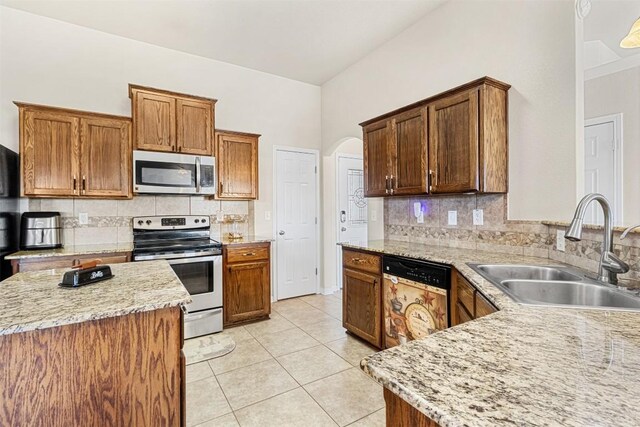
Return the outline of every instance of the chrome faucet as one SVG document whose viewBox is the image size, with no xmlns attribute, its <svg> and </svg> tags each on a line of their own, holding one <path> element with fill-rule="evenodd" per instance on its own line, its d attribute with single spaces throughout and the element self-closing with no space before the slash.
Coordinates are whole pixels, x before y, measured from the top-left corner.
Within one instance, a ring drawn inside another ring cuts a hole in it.
<svg viewBox="0 0 640 427">
<path fill-rule="evenodd" d="M 613 219 L 610 204 L 606 198 L 602 194 L 596 193 L 590 193 L 583 197 L 577 207 L 573 218 L 565 234 L 566 239 L 572 241 L 580 241 L 581 239 L 584 218 L 588 205 L 595 200 L 600 204 L 604 214 L 604 238 L 598 272 L 598 280 L 607 283 L 617 285 L 617 274 L 622 274 L 629 271 L 629 266 L 613 253 Z"/>
<path fill-rule="evenodd" d="M 621 235 L 620 238 L 620 240 L 624 239 L 630 232 L 640 227 L 640 224 L 636 224 L 638 225 L 631 226 L 625 229 Z"/>
</svg>

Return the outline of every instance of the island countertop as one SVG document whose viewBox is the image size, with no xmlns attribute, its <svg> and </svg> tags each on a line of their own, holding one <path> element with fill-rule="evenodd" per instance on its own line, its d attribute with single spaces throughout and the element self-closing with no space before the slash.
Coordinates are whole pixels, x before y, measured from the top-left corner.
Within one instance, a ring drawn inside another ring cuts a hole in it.
<svg viewBox="0 0 640 427">
<path fill-rule="evenodd" d="M 18 273 L 0 283 L 0 335 L 16 333 L 59 326 L 153 310 L 191 303 L 191 297 L 168 263 L 163 260 L 142 262 L 117 264 L 110 265 L 114 278 L 77 288 L 65 288 L 58 286 L 63 274 L 67 270 L 63 269 Z"/>
<path fill-rule="evenodd" d="M 133 252 L 133 243 L 119 243 L 117 244 L 100 244 L 78 245 L 66 245 L 62 248 L 50 249 L 41 249 L 23 250 L 10 254 L 4 258 L 9 260 L 18 259 L 46 258 L 51 257 L 76 256 L 85 255 L 96 255 L 108 253 L 129 252 Z"/>
<path fill-rule="evenodd" d="M 637 397 L 640 393 L 640 313 L 602 310 L 587 310 L 528 307 L 517 304 L 470 268 L 466 263 L 502 263 L 559 264 L 549 259 L 394 241 L 374 241 L 364 244 L 342 246 L 387 254 L 399 255 L 452 265 L 502 311 L 375 354 L 362 360 L 361 367 L 370 376 L 441 426 L 558 425 L 574 426 L 595 425 L 637 425 L 640 415 Z"/>
</svg>

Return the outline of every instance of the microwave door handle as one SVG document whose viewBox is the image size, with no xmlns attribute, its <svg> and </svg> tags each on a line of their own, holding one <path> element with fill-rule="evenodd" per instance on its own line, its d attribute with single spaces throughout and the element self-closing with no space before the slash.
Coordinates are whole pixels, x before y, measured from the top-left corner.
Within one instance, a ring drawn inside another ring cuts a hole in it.
<svg viewBox="0 0 640 427">
<path fill-rule="evenodd" d="M 201 185 L 200 181 L 201 181 L 200 175 L 201 175 L 200 171 L 201 165 L 200 157 L 196 157 L 196 178 L 195 176 L 196 182 L 196 192 L 199 193 L 201 192 Z"/>
</svg>

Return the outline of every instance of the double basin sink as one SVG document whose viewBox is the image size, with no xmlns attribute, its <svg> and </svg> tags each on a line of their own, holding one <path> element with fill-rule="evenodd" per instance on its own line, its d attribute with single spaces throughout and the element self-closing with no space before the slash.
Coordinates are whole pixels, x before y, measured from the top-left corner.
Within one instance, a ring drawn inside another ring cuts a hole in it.
<svg viewBox="0 0 640 427">
<path fill-rule="evenodd" d="M 471 268 L 500 289 L 518 303 L 529 305 L 618 310 L 640 311 L 640 297 L 587 277 L 580 270 L 569 267 L 559 266 L 507 265 L 468 264 Z"/>
</svg>

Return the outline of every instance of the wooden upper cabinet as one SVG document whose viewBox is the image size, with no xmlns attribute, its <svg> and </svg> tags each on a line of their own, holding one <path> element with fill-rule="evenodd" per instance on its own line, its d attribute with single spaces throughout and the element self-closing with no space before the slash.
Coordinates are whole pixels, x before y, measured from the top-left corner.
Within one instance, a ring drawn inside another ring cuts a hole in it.
<svg viewBox="0 0 640 427">
<path fill-rule="evenodd" d="M 213 111 L 211 102 L 183 99 L 177 99 L 177 143 L 178 151 L 192 154 L 209 155 L 213 154 L 212 145 L 213 123 Z"/>
<path fill-rule="evenodd" d="M 258 142 L 261 135 L 229 131 L 217 130 L 216 135 L 216 155 L 218 182 L 217 199 L 256 199 L 258 195 Z"/>
<path fill-rule="evenodd" d="M 363 129 L 365 186 L 365 196 L 418 195 L 432 193 L 456 193 L 467 192 L 490 193 L 506 193 L 508 189 L 508 105 L 507 92 L 511 86 L 488 77 L 484 77 L 435 96 L 420 101 L 362 123 Z"/>
<path fill-rule="evenodd" d="M 364 173 L 364 192 L 366 197 L 384 196 L 389 194 L 390 166 L 389 152 L 390 148 L 389 142 L 391 133 L 391 125 L 389 121 L 384 120 L 364 127 L 363 132 L 363 151 Z"/>
<path fill-rule="evenodd" d="M 73 196 L 78 194 L 79 160 L 79 118 L 73 115 L 44 109 L 33 109 L 23 104 L 19 104 L 20 124 L 20 149 L 23 187 L 22 191 L 24 196 Z"/>
<path fill-rule="evenodd" d="M 140 91 L 135 93 L 135 103 L 133 107 L 133 114 L 135 126 L 135 143 L 136 149 L 159 151 L 176 151 L 176 99 L 169 96 L 162 95 Z"/>
<path fill-rule="evenodd" d="M 479 191 L 478 159 L 479 141 L 478 123 L 479 119 L 478 100 L 478 89 L 442 99 L 429 105 L 429 164 L 431 168 L 431 193 L 449 193 Z"/>
<path fill-rule="evenodd" d="M 20 150 L 21 154 L 22 194 L 28 197 L 72 197 L 131 198 L 131 122 L 130 118 L 54 107 L 17 103 L 19 108 L 20 120 Z"/>
<path fill-rule="evenodd" d="M 132 101 L 133 129 L 134 148 L 141 150 L 173 152 L 197 155 L 213 155 L 213 137 L 216 100 L 141 86 L 129 84 L 129 95 Z"/>
<path fill-rule="evenodd" d="M 395 195 L 415 194 L 426 193 L 427 189 L 427 109 L 421 107 L 398 115 L 392 119 L 393 135 L 391 151 L 392 161 L 392 177 L 390 183 L 391 192 Z"/>
<path fill-rule="evenodd" d="M 81 159 L 80 163 L 82 180 L 80 194 L 86 196 L 111 197 L 131 197 L 131 122 L 127 119 L 121 119 L 95 117 L 91 118 L 81 118 L 80 147 Z"/>
</svg>

